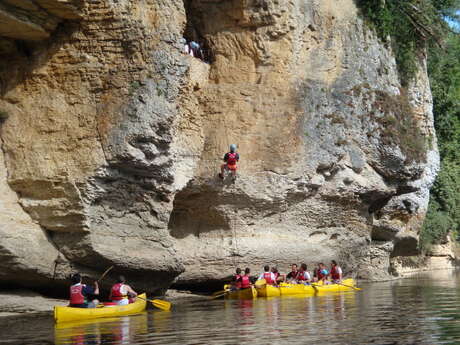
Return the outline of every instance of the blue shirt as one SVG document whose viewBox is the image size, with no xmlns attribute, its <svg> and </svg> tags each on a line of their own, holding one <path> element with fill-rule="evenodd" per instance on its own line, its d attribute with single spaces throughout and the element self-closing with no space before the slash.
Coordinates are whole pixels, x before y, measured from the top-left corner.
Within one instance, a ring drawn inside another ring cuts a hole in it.
<svg viewBox="0 0 460 345">
<path fill-rule="evenodd" d="M 94 288 L 93 288 L 89 286 L 84 286 L 82 289 L 82 293 L 85 298 L 90 297 L 92 296 L 90 295 L 94 295 Z"/>
</svg>

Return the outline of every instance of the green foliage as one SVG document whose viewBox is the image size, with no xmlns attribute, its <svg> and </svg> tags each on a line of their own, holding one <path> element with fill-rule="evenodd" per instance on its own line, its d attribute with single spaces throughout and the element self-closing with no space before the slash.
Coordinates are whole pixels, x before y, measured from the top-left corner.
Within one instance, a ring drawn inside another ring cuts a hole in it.
<svg viewBox="0 0 460 345">
<path fill-rule="evenodd" d="M 442 158 L 449 161 L 456 162 L 460 162 L 460 64 L 459 60 L 460 54 L 460 35 L 451 33 L 448 37 L 448 40 L 445 51 L 440 51 L 436 49 L 430 49 L 429 53 L 429 72 L 434 105 L 435 126 L 439 140 L 439 147 Z"/>
<path fill-rule="evenodd" d="M 132 96 L 141 86 L 140 82 L 138 81 L 133 81 L 130 86 L 129 91 L 129 95 Z"/>
<path fill-rule="evenodd" d="M 417 69 L 417 59 L 422 49 L 426 47 L 427 43 L 433 43 L 442 44 L 443 35 L 448 27 L 443 18 L 455 16 L 455 7 L 460 1 L 458 0 L 356 0 L 359 8 L 368 25 L 375 29 L 380 38 L 385 42 L 391 45 L 394 51 L 401 82 L 404 85 L 415 76 Z"/>
<path fill-rule="evenodd" d="M 427 249 L 431 244 L 441 242 L 445 240 L 448 234 L 452 234 L 452 238 L 457 238 L 460 228 L 460 165 L 451 163 L 443 165 L 436 182 L 431 192 L 431 198 L 428 211 L 423 228 L 420 235 L 420 242 L 422 249 Z"/>
<path fill-rule="evenodd" d="M 433 96 L 435 123 L 441 157 L 441 170 L 431 192 L 431 197 L 427 216 L 420 236 L 422 248 L 427 249 L 433 243 L 438 243 L 443 241 L 450 232 L 455 239 L 460 233 L 460 63 L 459 59 L 460 53 L 460 35 L 452 33 L 447 36 L 447 43 L 444 51 L 432 47 L 429 51 L 428 68 Z"/>
<path fill-rule="evenodd" d="M 446 21 L 459 23 L 460 0 L 355 0 L 367 24 L 375 29 L 381 40 L 393 47 L 401 81 L 404 86 L 414 77 L 417 70 L 417 57 L 428 47 L 428 67 L 433 96 L 435 124 L 441 157 L 441 170 L 432 190 L 429 207 L 425 223 L 420 235 L 422 248 L 427 249 L 431 244 L 444 241 L 450 232 L 455 238 L 460 232 L 460 62 L 460 38 L 458 34 L 452 33 Z M 387 119 L 389 128 L 399 126 L 398 131 L 416 140 L 412 143 L 407 141 L 406 146 L 415 153 L 421 148 L 421 137 L 410 135 L 407 131 L 411 124 Z"/>
</svg>

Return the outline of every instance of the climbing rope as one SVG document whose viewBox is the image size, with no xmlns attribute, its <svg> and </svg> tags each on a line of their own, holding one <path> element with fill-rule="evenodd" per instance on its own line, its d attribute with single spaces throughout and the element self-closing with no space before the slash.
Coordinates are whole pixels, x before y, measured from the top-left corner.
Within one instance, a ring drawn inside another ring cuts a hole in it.
<svg viewBox="0 0 460 345">
<path fill-rule="evenodd" d="M 239 258 L 239 253 L 237 241 L 237 237 L 236 228 L 234 225 L 233 219 L 229 219 L 231 220 L 229 221 L 232 232 L 232 237 L 233 251 L 232 255 L 233 263 L 234 267 L 237 267 L 237 255 Z"/>
</svg>

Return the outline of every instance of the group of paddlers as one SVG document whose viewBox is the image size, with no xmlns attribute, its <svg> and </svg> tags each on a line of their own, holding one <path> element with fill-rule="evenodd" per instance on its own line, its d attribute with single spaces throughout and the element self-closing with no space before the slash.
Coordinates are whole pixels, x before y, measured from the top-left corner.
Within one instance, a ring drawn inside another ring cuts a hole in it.
<svg viewBox="0 0 460 345">
<path fill-rule="evenodd" d="M 97 296 L 99 296 L 99 289 L 98 282 L 94 282 L 93 287 L 83 284 L 82 283 L 82 276 L 78 273 L 76 273 L 71 276 L 72 285 L 70 287 L 70 299 L 69 306 L 77 308 L 96 308 L 99 303 Z M 125 283 L 126 282 L 124 276 L 119 276 L 116 283 L 111 288 L 109 296 L 110 303 L 104 303 L 105 305 L 109 304 L 116 305 L 126 305 L 135 301 L 137 294 L 130 286 Z"/>
<path fill-rule="evenodd" d="M 268 265 L 264 266 L 264 272 L 258 276 L 257 280 L 265 280 L 266 284 L 271 285 L 277 285 L 280 283 L 284 282 L 296 284 L 309 284 L 322 281 L 325 284 L 340 283 L 342 279 L 342 270 L 335 260 L 332 259 L 329 271 L 323 263 L 319 263 L 313 271 L 313 275 L 311 275 L 306 264 L 302 263 L 299 269 L 297 264 L 292 264 L 290 273 L 284 275 L 279 273 L 277 267 L 270 268 Z M 249 288 L 254 283 L 255 277 L 251 277 L 251 272 L 249 268 L 247 268 L 242 272 L 241 268 L 237 268 L 233 277 L 232 286 L 235 289 L 240 289 Z"/>
</svg>

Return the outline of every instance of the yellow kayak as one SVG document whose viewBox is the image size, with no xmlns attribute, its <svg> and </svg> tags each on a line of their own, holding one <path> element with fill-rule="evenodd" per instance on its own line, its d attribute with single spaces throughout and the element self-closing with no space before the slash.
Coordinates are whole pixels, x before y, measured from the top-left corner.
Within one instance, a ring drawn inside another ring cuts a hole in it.
<svg viewBox="0 0 460 345">
<path fill-rule="evenodd" d="M 283 296 L 296 295 L 314 295 L 316 291 L 311 285 L 300 284 L 284 283 L 280 283 L 279 287 L 281 295 Z"/>
<path fill-rule="evenodd" d="M 347 291 L 354 290 L 352 287 L 354 287 L 355 283 L 354 279 L 351 278 L 349 279 L 342 280 L 341 284 L 345 284 L 344 285 L 336 284 L 323 284 L 322 282 L 316 283 L 314 283 L 313 287 L 318 293 L 329 292 L 334 292 Z M 347 285 L 351 287 L 344 286 L 345 285 Z"/>
<path fill-rule="evenodd" d="M 232 299 L 253 299 L 257 298 L 258 294 L 256 289 L 255 288 L 251 286 L 251 288 L 236 290 L 230 292 L 225 295 L 225 298 Z M 224 290 L 228 290 L 230 286 L 226 285 L 225 284 L 224 289 Z"/>
<path fill-rule="evenodd" d="M 276 287 L 271 285 L 265 284 L 264 286 L 258 287 L 256 285 L 257 295 L 260 297 L 273 297 L 280 296 L 281 292 L 279 287 Z"/>
<path fill-rule="evenodd" d="M 84 320 L 108 317 L 112 317 L 129 315 L 139 313 L 145 310 L 147 302 L 142 299 L 146 299 L 146 294 L 144 293 L 139 295 L 139 298 L 134 303 L 124 306 L 112 306 L 97 308 L 77 308 L 62 306 L 54 306 L 54 318 L 56 323 L 72 321 Z"/>
</svg>

